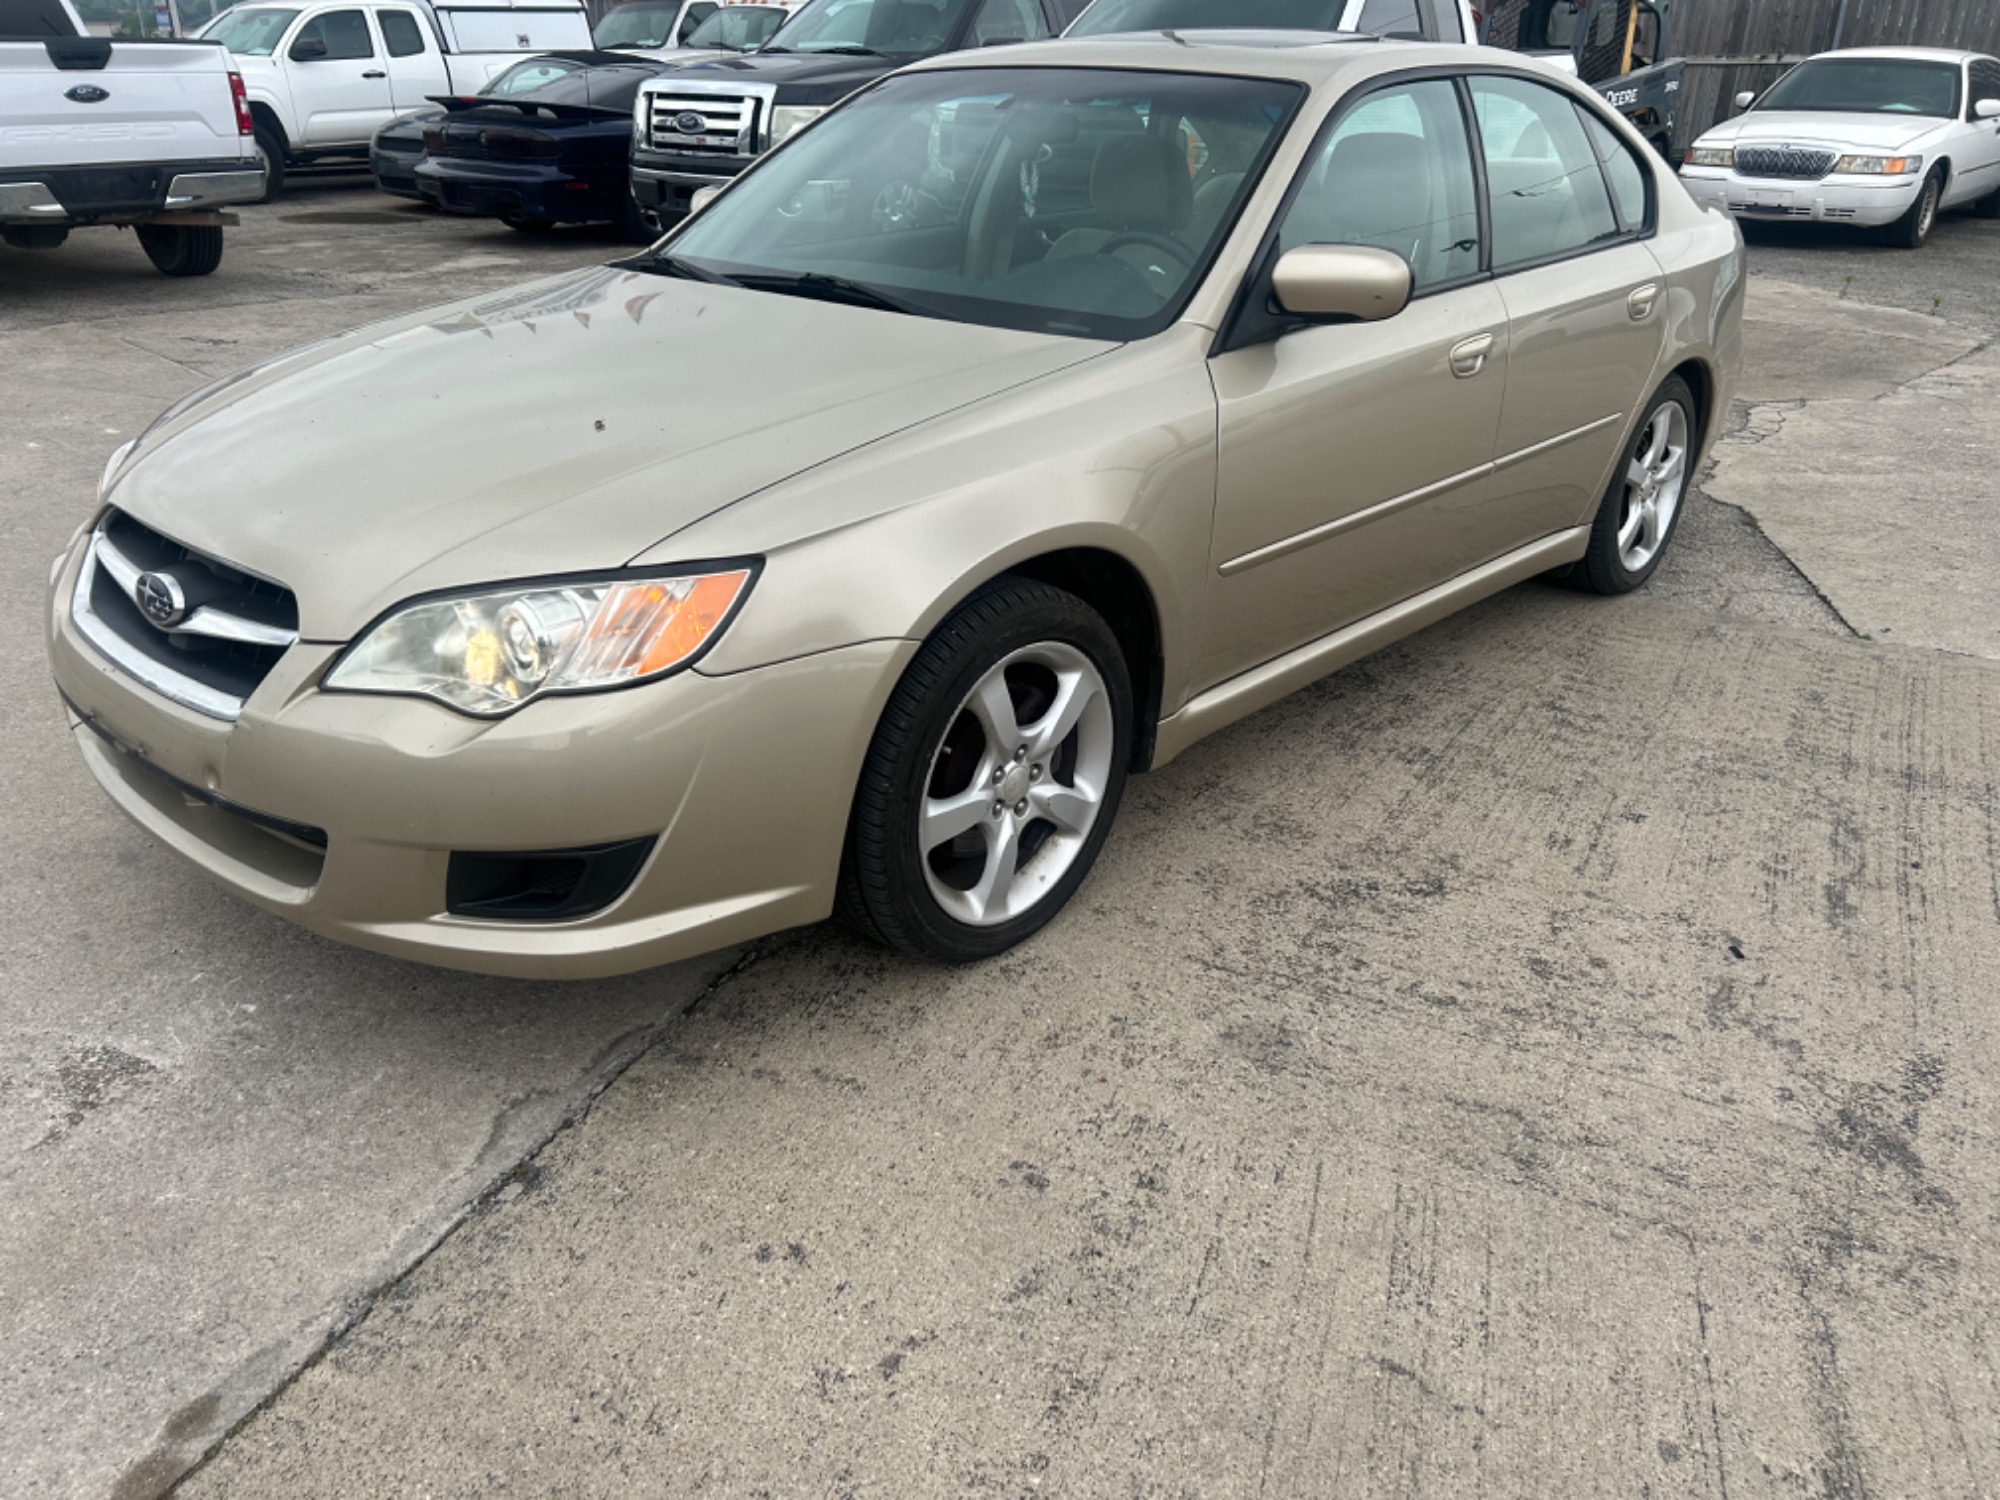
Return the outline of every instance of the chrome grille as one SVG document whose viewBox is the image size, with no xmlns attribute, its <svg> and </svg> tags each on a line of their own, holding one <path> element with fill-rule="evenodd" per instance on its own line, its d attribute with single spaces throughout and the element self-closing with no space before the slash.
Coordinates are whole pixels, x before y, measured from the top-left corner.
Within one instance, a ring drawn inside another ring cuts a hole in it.
<svg viewBox="0 0 2000 1500">
<path fill-rule="evenodd" d="M 1734 169 L 1741 176 L 1802 180 L 1818 180 L 1828 174 L 1837 158 L 1836 152 L 1793 147 L 1737 147 L 1734 153 Z"/>
<path fill-rule="evenodd" d="M 71 615 L 80 632 L 118 668 L 163 696 L 215 719 L 235 721 L 248 697 L 298 637 L 297 601 L 289 589 L 181 545 L 117 510 L 108 511 L 90 538 L 72 599 Z M 158 610 L 159 618 L 149 617 L 147 598 Z"/>
<path fill-rule="evenodd" d="M 679 90 L 649 94 L 649 142 L 654 149 L 693 154 L 754 155 L 758 136 L 760 98 L 750 95 L 712 95 Z"/>
</svg>

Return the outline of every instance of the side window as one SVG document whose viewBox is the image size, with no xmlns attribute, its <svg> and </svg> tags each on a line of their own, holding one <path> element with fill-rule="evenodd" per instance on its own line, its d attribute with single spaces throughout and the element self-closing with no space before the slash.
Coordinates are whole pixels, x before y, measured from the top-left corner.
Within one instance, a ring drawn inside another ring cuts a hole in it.
<svg viewBox="0 0 2000 1500">
<path fill-rule="evenodd" d="M 1424 33 L 1417 0 L 1363 0 L 1359 14 L 1350 29 L 1379 36 L 1395 34 L 1422 37 Z"/>
<path fill-rule="evenodd" d="M 985 0 L 974 22 L 971 45 L 976 48 L 1005 42 L 1038 39 L 1048 36 L 1049 32 L 1036 0 Z"/>
<path fill-rule="evenodd" d="M 1280 251 L 1310 243 L 1366 244 L 1394 251 L 1410 262 L 1416 293 L 1479 271 L 1478 213 L 1474 174 L 1463 114 L 1453 84 L 1444 80 L 1429 80 L 1383 90 L 1368 97 L 1342 117 L 1332 134 L 1305 167 L 1306 179 L 1278 232 Z"/>
<path fill-rule="evenodd" d="M 1576 105 L 1577 112 L 1600 162 L 1610 188 L 1617 219 L 1622 230 L 1633 233 L 1643 227 L 1647 213 L 1647 172 L 1630 150 L 1605 123 L 1584 106 Z"/>
<path fill-rule="evenodd" d="M 1597 157 L 1567 96 L 1526 80 L 1476 75 L 1469 80 L 1486 164 L 1493 241 L 1491 266 L 1495 272 L 1577 251 L 1620 233 Z"/>
<path fill-rule="evenodd" d="M 302 26 L 294 43 L 316 37 L 326 45 L 325 61 L 369 59 L 376 55 L 363 11 L 357 9 L 329 12 L 313 19 Z"/>
<path fill-rule="evenodd" d="M 375 12 L 386 49 L 390 57 L 403 57 L 417 55 L 426 50 L 417 19 L 407 12 L 382 10 Z"/>
</svg>

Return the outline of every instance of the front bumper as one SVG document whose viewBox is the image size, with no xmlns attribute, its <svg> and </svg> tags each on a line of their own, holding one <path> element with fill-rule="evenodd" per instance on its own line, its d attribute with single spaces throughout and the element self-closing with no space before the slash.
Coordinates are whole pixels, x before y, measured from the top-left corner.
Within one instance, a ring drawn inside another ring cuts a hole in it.
<svg viewBox="0 0 2000 1500">
<path fill-rule="evenodd" d="M 426 156 L 416 164 L 413 174 L 417 194 L 437 207 L 453 213 L 572 222 L 593 222 L 617 219 L 620 210 L 619 193 L 624 186 L 577 176 L 556 165 L 496 164 Z"/>
<path fill-rule="evenodd" d="M 80 224 L 136 222 L 156 214 L 199 212 L 260 198 L 263 190 L 263 170 L 252 159 L 165 165 L 142 164 L 8 169 L 0 174 L 0 224 Z"/>
<path fill-rule="evenodd" d="M 476 721 L 420 699 L 318 693 L 315 685 L 340 648 L 304 642 L 289 649 L 231 725 L 162 699 L 113 667 L 77 632 L 68 608 L 84 548 L 77 546 L 60 571 L 48 611 L 48 655 L 84 761 L 110 797 L 148 833 L 233 893 L 329 937 L 405 958 L 488 973 L 547 978 L 604 976 L 654 966 L 828 915 L 850 803 L 875 721 L 915 643 L 872 642 L 723 677 L 692 671 L 627 691 L 544 700 L 500 721 Z M 628 889 L 604 910 L 570 921 L 487 920 L 446 914 L 446 874 L 451 852 L 563 850 L 649 836 L 659 841 Z"/>
<path fill-rule="evenodd" d="M 726 185 L 757 159 L 753 156 L 723 156 L 680 159 L 652 151 L 636 150 L 630 168 L 631 193 L 641 210 L 668 224 L 689 213 L 694 193 L 705 187 Z"/>
<path fill-rule="evenodd" d="M 1880 227 L 1901 217 L 1916 199 L 1924 180 L 1920 174 L 1889 178 L 1860 178 L 1850 175 L 1807 181 L 1744 177 L 1727 168 L 1682 168 L 1681 183 L 1699 204 L 1717 207 L 1745 220 L 1777 222 L 1831 222 Z"/>
</svg>

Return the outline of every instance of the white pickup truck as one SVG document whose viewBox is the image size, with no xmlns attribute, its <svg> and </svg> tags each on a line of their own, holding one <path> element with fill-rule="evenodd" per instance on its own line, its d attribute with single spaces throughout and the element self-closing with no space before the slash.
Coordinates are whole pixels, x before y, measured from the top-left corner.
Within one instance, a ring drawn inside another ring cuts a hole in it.
<svg viewBox="0 0 2000 1500">
<path fill-rule="evenodd" d="M 17 249 L 59 247 L 73 228 L 102 225 L 131 226 L 155 267 L 171 276 L 207 275 L 220 263 L 227 204 L 256 199 L 263 188 L 242 84 L 222 47 L 202 42 L 113 40 L 88 36 L 69 0 L 0 0 L 0 241 Z"/>
<path fill-rule="evenodd" d="M 257 154 L 265 165 L 266 197 L 281 189 L 287 166 L 344 157 L 365 159 L 376 129 L 442 95 L 466 96 L 478 93 L 493 76 L 526 57 L 550 50 L 591 48 L 590 24 L 582 0 L 269 0 L 251 0 L 218 14 L 198 35 L 225 45 L 245 79 Z"/>
</svg>

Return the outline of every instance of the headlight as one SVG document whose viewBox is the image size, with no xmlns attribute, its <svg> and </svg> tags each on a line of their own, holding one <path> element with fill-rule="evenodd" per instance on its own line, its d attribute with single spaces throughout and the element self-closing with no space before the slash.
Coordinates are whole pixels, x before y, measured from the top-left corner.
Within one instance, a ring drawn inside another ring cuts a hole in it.
<svg viewBox="0 0 2000 1500">
<path fill-rule="evenodd" d="M 1733 147 L 1705 147 L 1697 144 L 1688 151 L 1685 160 L 1685 165 L 1708 167 L 1733 167 Z"/>
<path fill-rule="evenodd" d="M 772 112 L 770 145 L 774 148 L 827 112 L 825 106 L 776 106 Z"/>
<path fill-rule="evenodd" d="M 342 655 L 322 682 L 324 690 L 426 696 L 482 718 L 503 715 L 542 695 L 609 690 L 656 678 L 688 665 L 723 631 L 752 582 L 754 569 L 748 565 L 701 573 L 636 577 L 618 576 L 525 584 L 402 605 L 380 621 Z"/>
<path fill-rule="evenodd" d="M 138 438 L 133 438 L 120 445 L 111 455 L 101 475 L 98 493 L 98 498 L 102 500 L 109 488 L 114 475 L 138 442 Z"/>
<path fill-rule="evenodd" d="M 1896 175 L 1913 174 L 1921 171 L 1924 159 L 1920 156 L 1908 156 L 1888 157 L 1868 155 L 1848 155 L 1838 159 L 1831 170 L 1835 173 L 1847 173 L 1873 175 Z"/>
</svg>

